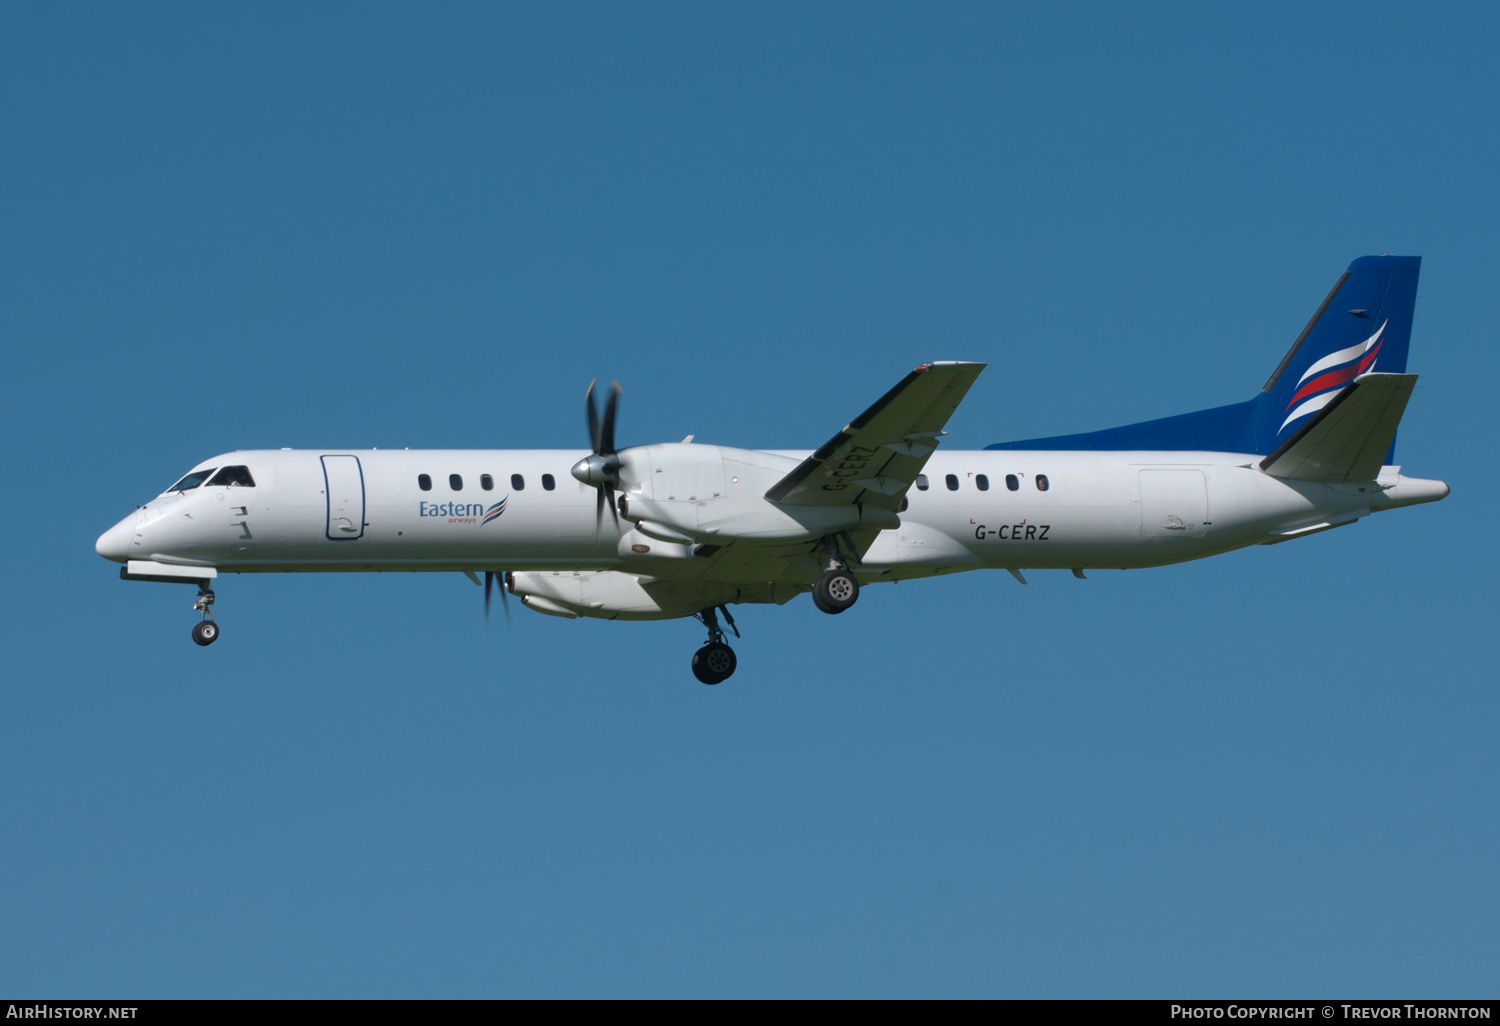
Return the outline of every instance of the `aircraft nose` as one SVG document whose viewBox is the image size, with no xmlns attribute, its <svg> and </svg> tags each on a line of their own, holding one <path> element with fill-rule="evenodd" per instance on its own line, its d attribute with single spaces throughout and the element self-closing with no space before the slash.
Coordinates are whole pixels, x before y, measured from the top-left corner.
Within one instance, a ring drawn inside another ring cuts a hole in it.
<svg viewBox="0 0 1500 1026">
<path fill-rule="evenodd" d="M 131 546 L 134 540 L 135 526 L 139 518 L 139 510 L 119 522 L 101 535 L 96 542 L 96 553 L 109 560 L 122 563 L 129 559 Z"/>
</svg>

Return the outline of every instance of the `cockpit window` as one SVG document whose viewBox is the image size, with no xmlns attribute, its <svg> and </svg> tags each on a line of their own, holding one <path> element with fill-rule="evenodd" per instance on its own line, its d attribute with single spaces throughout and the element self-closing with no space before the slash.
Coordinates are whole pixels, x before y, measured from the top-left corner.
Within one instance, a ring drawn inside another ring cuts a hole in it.
<svg viewBox="0 0 1500 1026">
<path fill-rule="evenodd" d="M 248 467 L 244 466 L 225 466 L 207 483 L 211 486 L 219 485 L 245 487 L 256 487 Z"/>
<path fill-rule="evenodd" d="M 196 488 L 214 473 L 214 468 L 208 468 L 191 472 L 166 491 L 183 491 Z"/>
</svg>

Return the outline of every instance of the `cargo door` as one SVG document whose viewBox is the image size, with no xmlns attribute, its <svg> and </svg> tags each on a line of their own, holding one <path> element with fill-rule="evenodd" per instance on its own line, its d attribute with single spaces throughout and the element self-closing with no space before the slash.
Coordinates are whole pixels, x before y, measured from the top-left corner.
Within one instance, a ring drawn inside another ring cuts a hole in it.
<svg viewBox="0 0 1500 1026">
<path fill-rule="evenodd" d="M 1142 470 L 1139 474 L 1141 497 L 1141 532 L 1147 539 L 1198 538 L 1205 536 L 1209 520 L 1205 478 L 1199 470 Z"/>
</svg>

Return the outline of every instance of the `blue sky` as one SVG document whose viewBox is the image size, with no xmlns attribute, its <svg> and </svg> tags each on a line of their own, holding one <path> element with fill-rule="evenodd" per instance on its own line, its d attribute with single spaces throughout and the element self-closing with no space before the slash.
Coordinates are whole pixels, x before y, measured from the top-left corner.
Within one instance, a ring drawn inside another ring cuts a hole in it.
<svg viewBox="0 0 1500 1026">
<path fill-rule="evenodd" d="M 925 996 L 1474 996 L 1494 993 L 1500 911 L 1493 426 L 1497 124 L 1492 5 L 1334 5 L 192 5 L 8 5 L 0 10 L 0 374 L 10 550 L 1 607 L 0 992 L 44 996 Z M 953 447 L 1099 428 L 1249 398 L 1352 257 L 1386 251 L 1425 257 L 1409 369 L 1422 374 L 1397 446 L 1407 472 L 1450 481 L 1451 498 L 1294 543 L 1151 571 L 1033 574 L 1026 589 L 1001 572 L 866 590 L 856 610 L 832 620 L 802 598 L 783 608 L 741 607 L 738 675 L 710 690 L 687 672 L 697 624 L 566 622 L 521 611 L 484 629 L 480 592 L 459 575 L 229 578 L 217 589 L 224 640 L 207 651 L 190 644 L 190 589 L 123 583 L 91 549 L 96 535 L 204 457 L 237 447 L 570 447 L 583 445 L 582 391 L 593 376 L 624 383 L 620 439 L 812 448 L 924 359 L 978 359 L 990 365 L 950 424 Z"/>
</svg>

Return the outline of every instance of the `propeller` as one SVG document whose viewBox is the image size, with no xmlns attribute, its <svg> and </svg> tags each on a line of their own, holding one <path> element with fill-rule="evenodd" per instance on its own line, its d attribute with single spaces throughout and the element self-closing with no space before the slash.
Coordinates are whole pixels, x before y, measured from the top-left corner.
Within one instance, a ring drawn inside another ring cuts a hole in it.
<svg viewBox="0 0 1500 1026">
<path fill-rule="evenodd" d="M 615 447 L 615 423 L 621 389 L 617 381 L 612 384 L 601 418 L 593 392 L 595 382 L 590 382 L 585 401 L 592 455 L 578 462 L 571 470 L 572 477 L 597 489 L 596 516 L 596 534 L 602 523 L 603 512 L 607 506 L 614 522 L 618 526 L 615 499 L 615 490 L 619 483 L 620 460 Z"/>
<path fill-rule="evenodd" d="M 507 572 L 485 571 L 484 586 L 485 615 L 487 622 L 490 614 L 492 586 L 498 576 L 500 583 L 500 591 L 502 598 L 502 605 L 508 626 L 510 622 L 510 614 L 508 604 L 508 590 Z"/>
</svg>

